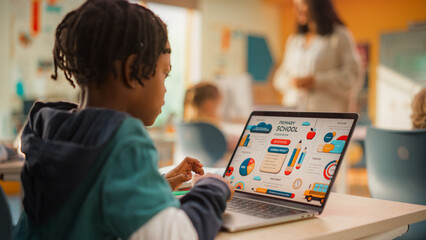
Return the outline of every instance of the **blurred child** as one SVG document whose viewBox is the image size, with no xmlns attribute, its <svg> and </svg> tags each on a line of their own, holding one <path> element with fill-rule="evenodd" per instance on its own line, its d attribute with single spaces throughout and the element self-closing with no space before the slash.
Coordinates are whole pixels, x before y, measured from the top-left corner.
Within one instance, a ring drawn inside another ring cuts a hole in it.
<svg viewBox="0 0 426 240">
<path fill-rule="evenodd" d="M 169 45 L 166 26 L 161 19 L 147 8 L 121 0 L 89 0 L 77 9 L 67 14 L 57 28 L 54 50 L 54 60 L 55 72 L 52 77 L 56 80 L 58 67 L 72 86 L 78 85 L 82 91 L 79 105 L 65 102 L 35 103 L 28 117 L 28 122 L 22 133 L 22 151 L 26 157 L 21 177 L 24 193 L 24 209 L 14 233 L 15 239 L 214 239 L 221 225 L 221 218 L 226 206 L 226 201 L 233 196 L 232 186 L 220 176 L 209 174 L 194 178 L 195 185 L 189 193 L 179 200 L 173 196 L 172 189 L 177 189 L 182 182 L 190 180 L 193 172 L 203 175 L 202 165 L 197 159 L 187 158 L 163 177 L 158 170 L 158 154 L 145 126 L 151 126 L 161 111 L 166 90 L 164 82 L 171 69 L 170 60 L 171 49 Z"/>
<path fill-rule="evenodd" d="M 411 117 L 412 123 L 414 129 L 426 129 L 426 87 L 419 91 L 421 92 L 416 94 L 411 103 L 412 113 Z"/>
<path fill-rule="evenodd" d="M 230 158 L 239 139 L 239 136 L 225 133 L 222 128 L 222 119 L 220 111 L 222 102 L 222 96 L 217 86 L 211 83 L 205 82 L 200 82 L 187 90 L 185 94 L 184 103 L 184 121 L 189 122 L 206 122 L 211 124 L 215 126 L 222 131 L 225 136 L 227 144 L 227 151 L 224 156 L 219 162 L 214 165 L 217 167 L 224 167 L 228 164 L 229 158 Z"/>
<path fill-rule="evenodd" d="M 221 121 L 221 117 L 219 112 L 222 101 L 222 97 L 218 88 L 214 84 L 206 82 L 202 82 L 193 86 L 186 91 L 184 101 L 184 121 L 193 122 L 207 122 L 219 127 Z"/>
</svg>

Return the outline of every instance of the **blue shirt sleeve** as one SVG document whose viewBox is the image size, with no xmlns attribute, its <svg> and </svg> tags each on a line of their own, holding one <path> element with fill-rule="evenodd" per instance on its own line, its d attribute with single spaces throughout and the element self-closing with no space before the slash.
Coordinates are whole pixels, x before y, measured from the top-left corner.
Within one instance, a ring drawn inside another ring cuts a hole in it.
<svg viewBox="0 0 426 240">
<path fill-rule="evenodd" d="M 205 178 L 198 181 L 189 193 L 184 196 L 181 200 L 181 208 L 188 216 L 198 234 L 199 239 L 214 239 L 221 227 L 222 223 L 222 215 L 226 208 L 226 203 L 230 196 L 230 191 L 227 185 L 223 182 L 214 178 Z"/>
</svg>

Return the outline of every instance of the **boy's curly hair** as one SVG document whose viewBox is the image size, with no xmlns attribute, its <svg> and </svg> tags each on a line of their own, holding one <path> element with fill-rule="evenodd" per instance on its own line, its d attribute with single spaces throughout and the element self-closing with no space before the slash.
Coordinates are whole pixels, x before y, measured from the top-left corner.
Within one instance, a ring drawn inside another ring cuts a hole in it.
<svg viewBox="0 0 426 240">
<path fill-rule="evenodd" d="M 122 60 L 122 71 L 125 61 L 130 54 L 138 55 L 132 66 L 131 77 L 135 79 L 143 86 L 142 79 L 147 79 L 155 74 L 156 65 L 159 55 L 166 52 L 164 48 L 168 40 L 167 29 L 163 21 L 150 10 L 137 4 L 132 4 L 125 0 L 88 0 L 79 8 L 67 14 L 57 28 L 53 52 L 54 64 L 54 72 L 51 79 L 57 80 L 58 68 L 62 69 L 67 79 L 74 88 L 76 82 L 80 87 L 95 83 L 99 86 L 104 82 L 107 75 L 111 72 L 117 77 L 113 64 L 116 60 Z"/>
</svg>

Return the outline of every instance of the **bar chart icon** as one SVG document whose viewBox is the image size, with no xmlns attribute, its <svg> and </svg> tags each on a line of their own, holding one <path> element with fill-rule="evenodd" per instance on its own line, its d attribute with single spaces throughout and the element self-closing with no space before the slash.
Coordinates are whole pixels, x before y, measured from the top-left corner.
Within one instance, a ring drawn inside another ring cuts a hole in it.
<svg viewBox="0 0 426 240">
<path fill-rule="evenodd" d="M 245 147 L 249 147 L 251 146 L 251 142 L 249 141 L 251 141 L 250 134 L 246 134 L 241 140 L 239 144 L 239 146 Z"/>
</svg>

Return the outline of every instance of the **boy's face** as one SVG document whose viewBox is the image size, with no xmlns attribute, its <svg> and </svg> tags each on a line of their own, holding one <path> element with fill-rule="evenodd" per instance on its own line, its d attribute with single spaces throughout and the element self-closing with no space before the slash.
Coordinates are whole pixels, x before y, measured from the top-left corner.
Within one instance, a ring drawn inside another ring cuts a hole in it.
<svg viewBox="0 0 426 240">
<path fill-rule="evenodd" d="M 143 79 L 144 86 L 140 86 L 140 97 L 135 107 L 138 108 L 139 112 L 138 116 L 147 127 L 153 124 L 158 116 L 161 112 L 161 109 L 165 102 L 164 99 L 166 91 L 165 80 L 169 74 L 171 70 L 170 57 L 170 50 L 168 53 L 164 53 L 159 56 L 157 63 L 156 70 L 156 74 L 152 77 L 148 79 Z M 166 43 L 165 49 L 170 49 L 170 44 Z"/>
</svg>

